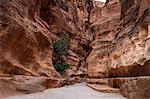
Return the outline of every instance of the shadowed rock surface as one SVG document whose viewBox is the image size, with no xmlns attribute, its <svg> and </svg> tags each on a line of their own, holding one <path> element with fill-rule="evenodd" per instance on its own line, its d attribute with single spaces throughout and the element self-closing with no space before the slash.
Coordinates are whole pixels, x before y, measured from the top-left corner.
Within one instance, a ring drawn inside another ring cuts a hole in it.
<svg viewBox="0 0 150 99">
<path fill-rule="evenodd" d="M 127 80 L 122 80 L 122 78 L 118 78 L 117 80 L 110 80 L 107 84 L 108 91 L 114 88 L 108 87 L 110 86 L 120 88 L 124 96 L 131 98 L 143 97 L 150 98 L 149 93 L 150 59 L 150 0 L 107 0 L 106 4 L 90 0 L 0 0 L 0 84 L 1 92 L 7 94 L 7 90 L 4 90 L 6 85 L 11 91 L 8 95 L 11 95 L 19 93 L 30 93 L 42 91 L 48 88 L 53 88 L 60 87 L 66 84 L 73 84 L 77 82 L 85 81 L 86 78 L 93 80 L 91 87 L 101 91 L 99 86 L 103 85 L 101 81 L 97 83 L 96 78 L 101 79 L 101 78 L 112 77 L 127 77 Z M 70 47 L 68 51 L 68 56 L 63 59 L 70 67 L 62 77 L 54 68 L 54 61 L 56 58 L 53 47 L 54 43 L 65 36 L 68 36 L 70 40 Z M 145 80 L 143 77 L 136 78 L 136 80 L 128 77 L 136 77 L 138 76 L 147 76 Z M 142 84 L 143 90 L 138 86 Z M 131 84 L 135 87 L 130 87 Z"/>
<path fill-rule="evenodd" d="M 53 58 L 54 60 L 53 51 L 53 43 L 65 35 L 69 35 L 71 39 L 71 46 L 69 51 L 69 55 L 66 60 L 70 66 L 70 70 L 67 71 L 66 75 L 71 75 L 75 72 L 79 70 L 82 64 L 81 72 L 87 72 L 84 68 L 85 58 L 88 52 L 89 52 L 88 45 L 92 37 L 88 36 L 89 34 L 85 27 L 87 27 L 89 19 L 89 14 L 93 4 L 91 0 L 80 1 L 54 0 L 1 0 L 0 3 L 0 75 L 5 79 L 12 84 L 16 83 L 16 87 L 20 86 L 19 90 L 27 91 L 27 93 L 41 91 L 47 88 L 55 87 L 59 87 L 64 85 L 64 79 L 60 77 L 59 73 L 57 73 L 53 66 Z M 33 88 L 35 88 L 32 84 L 38 87 L 37 91 Z M 29 92 L 28 90 L 35 90 Z M 85 46 L 88 49 L 84 49 Z M 11 79 L 7 79 L 8 76 Z"/>
</svg>

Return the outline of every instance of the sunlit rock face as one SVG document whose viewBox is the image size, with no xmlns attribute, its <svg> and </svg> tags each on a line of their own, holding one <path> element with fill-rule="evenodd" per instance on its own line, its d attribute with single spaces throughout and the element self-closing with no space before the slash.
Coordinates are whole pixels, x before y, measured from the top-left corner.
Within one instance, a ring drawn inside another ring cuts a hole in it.
<svg viewBox="0 0 150 99">
<path fill-rule="evenodd" d="M 32 84 L 36 86 L 42 86 L 40 91 L 46 89 L 44 88 L 59 87 L 64 84 L 64 80 L 58 80 L 61 78 L 54 68 L 52 60 L 53 58 L 53 43 L 65 35 L 69 35 L 70 39 L 71 45 L 69 52 L 69 56 L 66 58 L 67 62 L 70 66 L 70 71 L 67 71 L 67 76 L 79 70 L 86 73 L 85 64 L 85 59 L 90 51 L 89 44 L 93 39 L 93 33 L 89 30 L 90 11 L 92 10 L 93 6 L 92 0 L 1 0 L 0 3 L 0 75 L 6 77 L 12 77 L 12 79 L 8 79 L 8 81 L 17 82 L 22 82 L 21 87 L 18 89 L 26 91 L 29 87 L 25 86 Z M 21 75 L 23 79 L 16 79 L 16 75 Z M 33 88 L 35 86 L 31 86 L 31 90 Z M 44 77 L 40 79 L 37 77 Z M 36 82 L 32 82 L 33 79 Z M 27 89 L 25 90 L 23 89 L 26 87 Z M 33 92 L 35 91 L 30 91 Z"/>
<path fill-rule="evenodd" d="M 91 0 L 65 0 L 59 1 L 61 0 L 56 1 L 54 0 L 53 4 L 50 4 L 46 13 L 43 14 L 43 19 L 48 23 L 50 30 L 54 36 L 52 38 L 53 43 L 59 39 L 64 37 L 64 35 L 69 35 L 70 43 L 69 55 L 68 56 L 66 59 L 67 63 L 70 65 L 70 69 L 68 69 L 66 73 L 67 75 L 71 75 L 79 70 L 80 71 L 81 69 L 81 72 L 86 72 L 85 60 L 90 51 L 89 43 L 93 40 L 93 36 L 94 34 L 90 29 L 90 22 L 89 24 L 90 17 L 90 13 L 93 8 L 93 1 Z M 46 18 L 44 17 L 47 16 Z"/>
<path fill-rule="evenodd" d="M 120 5 L 119 1 L 113 0 L 108 0 L 105 6 L 97 7 L 98 8 L 95 7 L 91 12 L 91 23 L 91 28 L 94 30 L 95 34 L 95 40 L 89 45 L 92 46 L 92 50 L 87 59 L 88 67 L 88 73 L 89 77 L 95 77 L 99 78 L 108 77 L 118 77 L 113 79 L 109 79 L 109 85 L 116 88 L 120 88 L 122 94 L 126 97 L 130 99 L 135 99 L 139 98 L 144 99 L 149 99 L 150 95 L 149 93 L 150 91 L 149 86 L 150 77 L 149 79 L 150 73 L 150 41 L 149 43 L 150 37 L 150 4 L 149 0 L 139 1 L 141 0 L 126 0 L 126 3 Z M 146 76 L 144 77 L 132 77 L 134 76 Z M 109 13 L 106 11 L 109 11 L 108 8 L 111 8 Z M 125 77 L 123 78 L 117 78 L 119 77 Z"/>
<path fill-rule="evenodd" d="M 112 86 L 116 88 L 120 88 L 121 93 L 126 97 L 129 99 L 149 99 L 150 95 L 149 93 L 150 91 L 150 86 L 149 84 L 150 80 L 150 76 L 139 76 L 135 77 L 124 77 L 120 78 L 122 77 L 118 77 L 110 79 L 109 80 L 110 86 Z"/>
<path fill-rule="evenodd" d="M 41 17 L 42 14 L 41 9 L 47 4 L 48 0 L 43 1 L 41 0 L 20 0 L 22 1 L 14 0 L 1 0 L 0 3 L 0 73 L 1 79 L 5 79 L 5 78 L 2 77 L 6 77 L 6 80 L 7 80 L 13 83 L 9 83 L 20 86 L 21 86 L 19 90 L 23 90 L 26 91 L 26 90 L 34 88 L 34 86 L 39 87 L 40 91 L 45 89 L 47 85 L 44 85 L 48 78 L 49 80 L 50 78 L 49 83 L 54 80 L 57 82 L 57 79 L 61 78 L 60 77 L 60 76 L 55 70 L 53 67 L 52 58 L 53 51 L 52 36 L 53 38 L 52 33 L 49 29 L 48 25 Z M 21 79 L 12 77 L 16 75 L 21 75 Z M 41 77 L 43 81 L 38 83 L 38 77 Z M 36 78 L 35 82 L 30 82 Z M 34 85 L 29 88 L 28 85 Z M 10 78 L 11 79 L 7 79 L 7 77 Z M 50 86 L 52 87 L 57 86 L 53 85 L 55 86 Z M 61 85 L 56 85 L 59 86 Z M 37 90 L 33 91 L 34 92 Z"/>
<path fill-rule="evenodd" d="M 118 31 L 112 43 L 113 45 L 113 50 L 111 51 L 109 59 L 110 59 L 109 77 L 118 77 L 122 76 L 126 78 L 122 78 L 115 79 L 111 82 L 109 83 L 111 84 L 115 87 L 121 88 L 121 90 L 122 94 L 130 99 L 134 99 L 138 98 L 145 99 L 149 99 L 150 95 L 149 93 L 150 91 L 149 87 L 150 87 L 149 83 L 150 79 L 149 77 L 150 75 L 150 40 L 150 29 L 149 31 L 150 23 L 150 1 L 148 0 L 126 0 L 125 4 L 122 4 L 121 9 L 121 17 L 120 21 L 118 25 Z M 128 76 L 130 76 L 131 77 L 129 79 Z M 134 76 L 133 79 L 131 76 Z M 141 76 L 145 76 L 146 77 L 141 77 Z"/>
<path fill-rule="evenodd" d="M 110 56 L 110 64 L 111 68 L 110 72 L 110 76 L 126 76 L 145 75 L 150 75 L 150 68 L 149 70 L 150 64 L 149 62 L 150 58 L 150 50 L 149 52 L 150 47 L 149 40 L 150 34 L 149 30 L 150 16 L 149 17 L 150 10 L 149 12 L 150 2 L 147 0 L 143 1 L 137 0 L 138 1 L 131 2 L 131 6 L 124 12 L 121 13 L 125 15 L 120 22 L 119 26 L 120 28 L 120 29 L 117 34 L 114 41 L 114 47 L 112 52 Z M 126 7 L 126 5 L 123 6 Z"/>
<path fill-rule="evenodd" d="M 65 61 L 71 66 L 66 72 L 67 77 L 75 74 L 88 74 L 89 77 L 110 77 L 127 76 L 150 75 L 150 0 L 126 0 L 126 2 L 121 4 L 118 0 L 107 0 L 107 3 L 94 2 L 91 0 L 0 0 L 0 76 L 2 77 L 2 81 L 18 86 L 16 90 L 20 90 L 27 91 L 27 93 L 41 91 L 47 88 L 59 87 L 65 84 L 67 80 L 61 79 L 60 75 L 56 71 L 53 66 L 54 53 L 53 52 L 53 43 L 67 35 L 69 36 L 70 40 L 70 45 L 69 54 Z"/>
<path fill-rule="evenodd" d="M 53 49 L 52 42 L 51 37 L 52 39 L 51 33 L 48 29 L 46 23 L 40 18 L 40 14 L 41 14 L 40 10 L 43 5 L 42 6 L 42 1 L 38 1 L 38 3 L 36 0 L 28 1 L 24 0 L 20 1 L 14 0 L 10 1 L 6 0 L 8 1 L 1 1 L 1 6 L 0 11 L 1 9 L 0 18 L 1 23 L 0 26 L 0 68 L 1 74 L 9 74 L 20 75 L 37 76 L 41 76 L 58 77 L 58 75 L 55 71 L 52 64 L 52 55 Z"/>
<path fill-rule="evenodd" d="M 148 0 L 140 1 L 141 0 L 134 1 L 126 0 L 123 4 L 118 1 L 120 0 L 107 0 L 106 4 L 103 6 L 95 6 L 93 10 L 91 12 L 91 18 L 90 20 L 91 24 L 91 28 L 95 33 L 95 37 L 94 41 L 89 45 L 92 46 L 92 50 L 90 54 L 87 59 L 88 67 L 88 73 L 90 77 L 94 77 L 121 76 L 145 75 L 150 75 L 149 66 L 149 52 L 149 11 L 150 3 Z M 141 68 L 142 72 L 137 71 L 141 69 L 137 68 Z"/>
<path fill-rule="evenodd" d="M 91 24 L 91 28 L 95 33 L 95 38 L 93 42 L 89 45 L 92 47 L 92 50 L 87 59 L 88 67 L 88 75 L 91 77 L 107 77 L 108 75 L 109 68 L 110 66 L 109 61 L 110 63 L 109 56 L 109 55 L 111 51 L 113 46 L 112 47 L 112 42 L 115 38 L 115 36 L 117 32 L 117 27 L 119 23 L 120 19 L 120 14 L 121 10 L 119 0 L 113 0 L 111 1 L 110 1 L 104 6 L 101 7 L 97 6 L 91 11 L 91 18 L 90 20 Z"/>
</svg>

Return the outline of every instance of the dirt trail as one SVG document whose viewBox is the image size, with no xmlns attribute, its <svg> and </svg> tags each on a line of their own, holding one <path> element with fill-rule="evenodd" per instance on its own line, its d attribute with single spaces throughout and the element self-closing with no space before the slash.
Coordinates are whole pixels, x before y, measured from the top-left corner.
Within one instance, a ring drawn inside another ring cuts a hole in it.
<svg viewBox="0 0 150 99">
<path fill-rule="evenodd" d="M 87 86 L 85 86 L 87 85 L 83 83 L 81 84 L 77 84 L 70 86 L 66 86 L 61 88 L 49 89 L 43 92 L 39 93 L 24 95 L 19 95 L 6 98 L 7 99 L 127 99 L 122 96 L 123 95 L 117 94 L 103 93 L 96 91 L 92 89 Z"/>
</svg>

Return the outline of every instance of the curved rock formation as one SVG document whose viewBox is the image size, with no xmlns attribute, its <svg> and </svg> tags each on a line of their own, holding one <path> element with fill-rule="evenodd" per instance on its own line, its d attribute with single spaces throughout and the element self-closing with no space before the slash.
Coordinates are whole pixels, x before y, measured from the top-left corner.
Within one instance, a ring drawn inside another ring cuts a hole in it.
<svg viewBox="0 0 150 99">
<path fill-rule="evenodd" d="M 27 92 L 27 93 L 41 91 L 47 88 L 55 87 L 59 87 L 67 83 L 67 80 L 63 79 L 56 71 L 53 66 L 53 62 L 55 58 L 53 51 L 53 43 L 60 39 L 66 35 L 69 36 L 70 42 L 70 46 L 69 53 L 68 57 L 64 58 L 67 63 L 71 66 L 66 72 L 65 76 L 69 77 L 80 76 L 88 76 L 92 78 L 114 77 L 127 76 L 150 76 L 150 0 L 122 0 L 107 0 L 106 4 L 96 2 L 92 0 L 1 0 L 0 3 L 0 83 L 8 82 L 10 84 L 18 86 L 12 90 L 19 90 Z M 123 88 L 124 80 L 118 87 Z M 111 85 L 115 87 L 116 83 Z M 128 80 L 124 81 L 128 84 Z M 126 97 L 128 95 L 125 92 Z M 124 93 L 124 89 L 122 92 Z"/>
<path fill-rule="evenodd" d="M 150 65 L 148 61 L 150 60 L 149 53 L 149 21 L 150 21 L 149 16 L 149 6 L 150 4 L 148 0 L 143 1 L 137 0 L 139 1 L 133 1 L 127 0 L 122 4 L 117 0 L 110 0 L 102 7 L 95 7 L 91 12 L 91 27 L 94 31 L 96 35 L 95 34 L 95 39 L 91 44 L 92 48 L 93 48 L 91 53 L 90 54 L 87 59 L 88 67 L 88 73 L 90 77 L 94 77 L 123 76 L 148 75 L 150 75 L 149 65 L 150 67 Z M 141 72 L 139 68 L 141 68 Z"/>
<path fill-rule="evenodd" d="M 92 48 L 93 48 L 90 54 L 87 59 L 88 67 L 88 75 L 91 77 L 108 77 L 108 73 L 110 65 L 109 66 L 110 59 L 109 61 L 109 56 L 113 47 L 112 42 L 115 38 L 115 36 L 117 32 L 118 25 L 120 20 L 120 14 L 121 10 L 119 1 L 117 0 L 113 0 L 109 2 L 102 7 L 95 7 L 91 12 L 91 27 L 95 33 L 95 39 L 91 44 Z"/>
<path fill-rule="evenodd" d="M 15 82 L 19 83 L 22 82 L 21 86 L 25 86 L 18 89 L 23 91 L 30 90 L 28 85 L 42 86 L 41 90 L 52 87 L 57 87 L 62 86 L 65 82 L 56 71 L 53 66 L 53 43 L 66 34 L 69 35 L 71 42 L 71 46 L 69 51 L 69 55 L 66 60 L 70 67 L 70 72 L 66 75 L 71 75 L 77 71 L 86 72 L 85 65 L 85 59 L 88 54 L 90 50 L 88 43 L 93 40 L 92 33 L 90 33 L 88 29 L 89 27 L 90 12 L 93 7 L 93 4 L 91 0 L 76 0 L 78 1 L 70 0 L 1 0 L 0 3 L 0 75 L 2 80 L 6 78 L 6 80 L 15 83 Z M 39 81 L 39 77 L 45 80 Z M 19 79 L 16 78 L 21 76 L 23 78 Z M 33 83 L 34 79 L 36 79 L 34 85 Z M 7 79 L 8 76 L 12 79 Z M 35 89 L 32 86 L 31 89 Z M 15 77 L 19 74 L 20 76 Z M 26 87 L 28 89 L 23 89 Z"/>
<path fill-rule="evenodd" d="M 150 31 L 149 33 L 150 13 L 150 2 L 145 0 L 146 1 L 142 1 L 138 0 L 133 2 L 131 7 L 125 12 L 124 11 L 125 17 L 120 21 L 119 26 L 120 27 L 121 27 L 116 36 L 114 41 L 115 45 L 112 52 L 111 51 L 110 60 L 111 60 L 110 65 L 112 69 L 110 72 L 113 73 L 113 71 L 117 71 L 119 73 L 115 75 L 114 76 L 132 76 L 145 75 L 150 75 L 150 65 L 149 61 L 150 59 L 149 52 L 150 54 L 149 47 L 150 49 L 149 39 Z M 112 77 L 112 74 L 110 74 Z"/>
<path fill-rule="evenodd" d="M 51 30 L 50 32 L 49 27 L 46 22 L 42 20 L 42 17 L 43 13 L 41 12 L 43 8 L 48 1 L 48 0 L 42 1 L 44 0 L 1 0 L 0 3 L 0 71 L 1 81 L 4 81 L 16 86 L 15 90 L 21 90 L 27 92 L 27 93 L 41 91 L 49 87 L 46 86 L 54 87 L 58 87 L 63 85 L 65 83 L 61 83 L 63 80 L 60 79 L 60 75 L 56 72 L 53 66 L 52 60 L 53 48 L 52 40 L 53 36 Z M 16 75 L 20 75 L 21 76 L 16 76 Z M 56 83 L 51 83 L 54 82 Z"/>
<path fill-rule="evenodd" d="M 57 77 L 58 75 L 55 71 L 52 65 L 52 50 L 53 52 L 52 42 L 51 37 L 52 39 L 51 33 L 46 26 L 47 24 L 43 21 L 41 20 L 40 15 L 40 10 L 42 1 L 35 1 L 37 0 L 28 1 L 24 0 L 20 1 L 15 0 L 11 1 L 6 0 L 8 1 L 1 1 L 1 5 L 0 11 L 1 9 L 0 24 L 1 24 L 0 29 L 0 68 L 1 74 L 10 74 L 19 75 L 38 76 L 42 76 Z"/>
</svg>

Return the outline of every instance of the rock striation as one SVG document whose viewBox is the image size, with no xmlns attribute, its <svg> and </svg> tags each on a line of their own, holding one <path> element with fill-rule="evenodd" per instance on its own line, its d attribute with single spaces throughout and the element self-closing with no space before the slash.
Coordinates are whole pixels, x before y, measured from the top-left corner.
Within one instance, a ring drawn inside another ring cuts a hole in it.
<svg viewBox="0 0 150 99">
<path fill-rule="evenodd" d="M 92 40 L 91 47 L 92 45 L 92 50 L 87 59 L 88 69 L 88 75 L 92 78 L 119 77 L 126 77 L 124 78 L 116 78 L 115 80 L 111 80 L 111 78 L 110 79 L 109 85 L 113 87 L 121 88 L 121 93 L 122 91 L 123 95 L 131 99 L 135 99 L 138 98 L 143 99 L 147 99 L 150 97 L 149 94 L 150 90 L 149 90 L 150 60 L 149 50 L 150 46 L 149 39 L 149 31 L 150 15 L 149 17 L 150 2 L 147 0 L 127 0 L 123 1 L 115 0 L 107 0 L 106 4 L 103 6 L 95 7 L 91 12 L 91 28 L 94 30 L 95 34 L 95 38 L 93 42 Z M 93 88 L 98 88 L 100 92 L 103 89 L 96 87 L 93 86 Z M 147 76 L 145 77 L 138 77 L 136 76 Z M 102 84 L 97 84 L 99 85 L 94 85 L 97 86 Z"/>
<path fill-rule="evenodd" d="M 16 86 L 21 86 L 18 90 L 24 90 L 24 91 L 32 89 L 35 91 L 28 91 L 27 93 L 42 90 L 53 87 L 59 87 L 65 84 L 66 80 L 62 79 L 62 77 L 56 71 L 53 66 L 53 58 L 54 60 L 53 51 L 53 43 L 61 38 L 65 35 L 69 35 L 71 43 L 70 45 L 69 55 L 66 59 L 70 67 L 66 74 L 70 76 L 74 73 L 78 71 L 86 73 L 85 59 L 90 51 L 89 44 L 93 39 L 93 33 L 89 32 L 91 30 L 88 30 L 89 26 L 90 12 L 93 7 L 93 3 L 92 0 L 1 0 L 0 3 L 0 76 L 4 79 L 6 78 L 10 84 L 14 84 L 14 82 L 18 82 Z M 32 84 L 40 88 L 36 90 L 33 89 L 35 88 Z M 11 79 L 7 79 L 8 76 Z M 26 87 L 29 85 L 31 87 Z"/>
<path fill-rule="evenodd" d="M 66 62 L 71 67 L 66 72 L 65 77 L 69 77 L 69 83 L 80 82 L 82 77 L 96 78 L 117 77 L 125 77 L 146 76 L 146 78 L 141 78 L 133 79 L 127 78 L 127 80 L 117 79 L 110 80 L 107 84 L 113 87 L 121 88 L 123 95 L 131 98 L 135 98 L 141 96 L 136 93 L 142 93 L 141 88 L 139 84 L 143 85 L 145 92 L 149 91 L 149 87 L 147 85 L 149 81 L 150 71 L 150 0 L 107 0 L 106 4 L 91 0 L 1 0 L 0 3 L 0 85 L 10 85 L 10 89 L 18 91 L 22 91 L 28 93 L 36 92 L 45 90 L 47 88 L 60 87 L 67 83 L 67 80 L 60 76 L 60 75 L 53 67 L 55 58 L 53 46 L 54 43 L 65 36 L 69 37 L 70 41 L 69 56 L 64 58 Z M 102 90 L 107 92 L 107 87 L 110 91 L 114 91 L 118 92 L 118 88 L 117 90 L 108 86 Z M 130 83 L 134 83 L 133 86 L 139 86 L 138 88 L 130 87 Z M 95 88 L 101 88 L 96 84 L 90 86 Z M 148 93 L 140 95 L 143 96 L 149 97 Z M 128 93 L 132 90 L 131 97 Z M 16 89 L 11 85 L 17 85 Z"/>
<path fill-rule="evenodd" d="M 114 47 L 112 53 L 111 51 L 110 60 L 111 61 L 110 64 L 111 68 L 110 73 L 111 76 L 133 76 L 146 75 L 150 75 L 150 66 L 149 59 L 150 61 L 149 50 L 150 46 L 149 41 L 149 25 L 150 19 L 149 12 L 150 2 L 147 0 L 143 1 L 137 0 L 138 1 L 131 2 L 130 1 L 131 5 L 127 11 L 123 11 L 122 14 L 125 14 L 123 18 L 121 20 L 118 26 L 120 28 L 116 35 L 113 44 L 114 42 Z M 128 4 L 124 5 L 122 9 L 123 9 L 129 5 L 126 5 Z"/>
<path fill-rule="evenodd" d="M 117 32 L 118 25 L 120 21 L 120 16 L 121 8 L 119 0 L 112 0 L 106 4 L 104 5 L 106 6 L 99 7 L 95 7 L 91 12 L 91 18 L 90 23 L 91 21 L 91 27 L 95 33 L 95 37 L 94 41 L 90 44 L 92 48 L 92 50 L 87 59 L 88 67 L 88 75 L 91 77 L 106 77 L 110 76 L 108 75 L 110 64 L 110 58 L 109 58 L 111 51 L 113 48 L 112 42 L 115 38 L 115 36 Z"/>
<path fill-rule="evenodd" d="M 137 77 L 127 77 L 117 78 L 113 78 L 108 80 L 110 85 L 111 86 L 116 88 L 120 88 L 122 94 L 126 97 L 130 99 L 149 99 L 150 95 L 150 82 L 149 84 L 150 80 L 150 76 L 141 76 Z"/>
<path fill-rule="evenodd" d="M 0 71 L 1 75 L 4 74 L 20 75 L 35 76 L 44 76 L 55 77 L 59 77 L 58 73 L 54 70 L 52 62 L 52 51 L 53 53 L 52 39 L 51 32 L 48 30 L 47 25 L 40 17 L 40 10 L 42 1 L 37 2 L 36 0 L 29 1 L 23 0 L 20 1 L 16 0 L 3 0 L 1 1 L 0 2 L 0 51 Z"/>
</svg>

